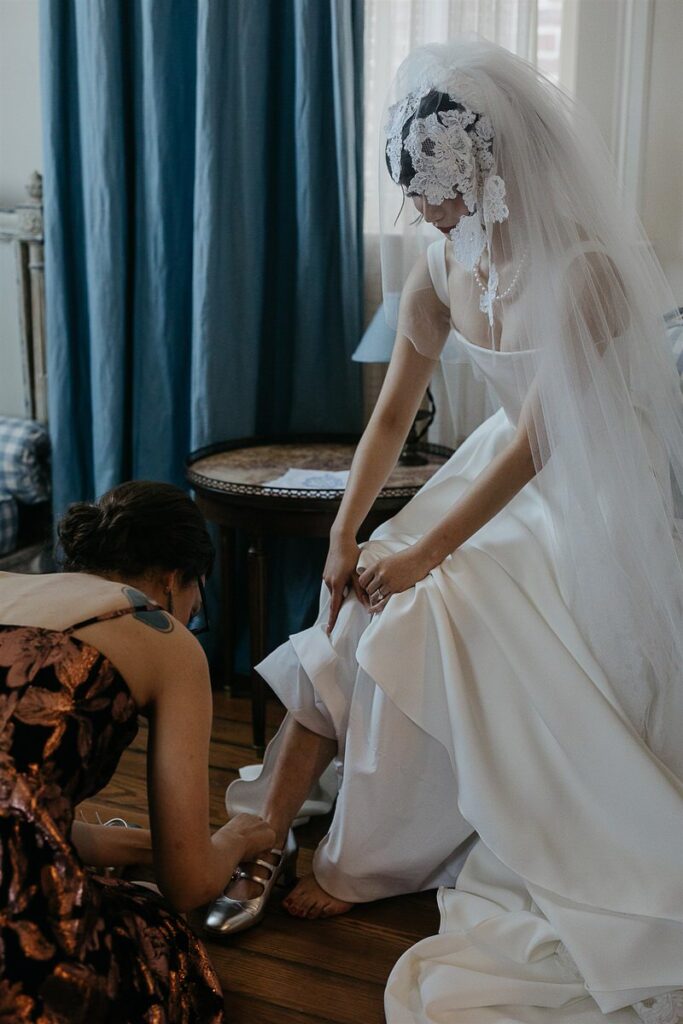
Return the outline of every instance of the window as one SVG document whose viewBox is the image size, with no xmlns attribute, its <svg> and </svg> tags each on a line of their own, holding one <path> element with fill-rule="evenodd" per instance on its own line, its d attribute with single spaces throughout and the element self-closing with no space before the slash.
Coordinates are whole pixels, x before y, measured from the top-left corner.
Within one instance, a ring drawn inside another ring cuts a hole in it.
<svg viewBox="0 0 683 1024">
<path fill-rule="evenodd" d="M 553 82 L 558 83 L 560 76 L 560 49 L 563 7 L 563 0 L 538 0 L 537 27 L 537 67 Z"/>
<path fill-rule="evenodd" d="M 365 157 L 364 161 L 365 235 L 379 233 L 377 185 L 379 140 L 385 97 L 393 76 L 401 61 L 413 47 L 435 40 L 445 40 L 459 32 L 472 30 L 536 63 L 548 77 L 557 83 L 560 69 L 560 42 L 563 0 L 365 0 L 365 62 L 364 71 Z"/>
</svg>

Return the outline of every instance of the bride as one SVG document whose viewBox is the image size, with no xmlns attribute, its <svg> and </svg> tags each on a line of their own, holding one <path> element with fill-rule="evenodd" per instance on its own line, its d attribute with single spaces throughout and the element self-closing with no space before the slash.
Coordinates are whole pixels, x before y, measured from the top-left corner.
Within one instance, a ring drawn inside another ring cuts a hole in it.
<svg viewBox="0 0 683 1024">
<path fill-rule="evenodd" d="M 384 307 L 398 335 L 383 391 L 358 448 L 331 537 L 318 620 L 266 658 L 257 668 L 289 709 L 285 721 L 267 750 L 259 780 L 234 782 L 227 796 L 228 811 L 255 810 L 273 826 L 281 847 L 308 792 L 331 761 L 339 783 L 334 819 L 314 858 L 312 875 L 299 881 L 284 905 L 301 918 L 342 913 L 354 903 L 439 886 L 440 934 L 410 949 L 394 968 L 386 988 L 387 1021 L 481 1024 L 683 1022 L 683 744 L 683 629 L 683 413 L 678 379 L 662 317 L 675 304 L 636 217 L 619 195 L 609 158 L 591 119 L 523 60 L 477 37 L 415 50 L 398 70 L 387 111 L 381 208 Z M 499 406 L 403 510 L 359 546 L 355 535 L 394 465 L 426 386 L 438 366 L 447 389 L 463 359 L 487 382 Z M 206 928 L 221 935 L 237 931 L 261 918 L 273 884 L 294 860 L 291 834 L 287 853 L 246 866 L 210 910 Z"/>
</svg>

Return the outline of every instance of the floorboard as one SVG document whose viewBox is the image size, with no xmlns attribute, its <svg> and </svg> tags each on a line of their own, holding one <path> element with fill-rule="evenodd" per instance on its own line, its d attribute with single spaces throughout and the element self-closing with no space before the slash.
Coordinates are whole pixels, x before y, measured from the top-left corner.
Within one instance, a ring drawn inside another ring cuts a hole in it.
<svg viewBox="0 0 683 1024">
<path fill-rule="evenodd" d="M 433 892 L 388 899 L 353 909 L 351 913 L 330 920 L 305 922 L 289 917 L 281 907 L 278 894 L 263 923 L 225 943 L 204 940 L 224 988 L 227 1020 L 232 1024 L 383 1024 L 383 990 L 389 971 L 401 953 L 413 943 L 437 930 L 438 920 Z M 214 717 L 210 753 L 211 786 L 210 813 L 213 828 L 225 822 L 224 790 L 242 765 L 253 763 L 249 701 L 219 692 L 214 695 Z M 146 769 L 147 727 L 142 723 L 137 738 L 123 756 L 110 785 L 80 807 L 79 815 L 92 822 L 120 815 L 139 825 L 147 826 Z M 314 848 L 326 829 L 329 820 L 318 818 L 296 832 L 300 841 L 299 874 L 309 870 Z M 275 734 L 283 711 L 275 704 L 268 706 L 268 736 Z M 192 924 L 200 929 L 202 915 L 193 915 Z"/>
</svg>

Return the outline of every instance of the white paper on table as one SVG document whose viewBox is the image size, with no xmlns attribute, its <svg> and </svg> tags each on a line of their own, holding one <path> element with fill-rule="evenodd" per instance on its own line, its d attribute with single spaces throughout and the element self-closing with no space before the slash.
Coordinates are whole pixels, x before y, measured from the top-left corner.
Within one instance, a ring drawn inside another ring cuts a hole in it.
<svg viewBox="0 0 683 1024">
<path fill-rule="evenodd" d="M 275 479 L 265 482 L 260 486 L 296 489 L 334 490 L 344 490 L 348 481 L 349 471 L 333 471 L 310 469 L 289 468 L 284 474 Z"/>
</svg>

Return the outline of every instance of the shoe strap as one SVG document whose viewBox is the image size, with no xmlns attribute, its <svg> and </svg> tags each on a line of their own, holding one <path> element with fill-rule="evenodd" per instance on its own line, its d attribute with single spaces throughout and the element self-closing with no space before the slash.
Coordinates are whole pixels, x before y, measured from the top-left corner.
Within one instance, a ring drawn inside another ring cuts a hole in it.
<svg viewBox="0 0 683 1024">
<path fill-rule="evenodd" d="M 251 863 L 261 866 L 270 870 L 271 874 L 279 867 L 279 864 L 274 864 L 267 862 L 260 858 L 256 858 L 249 863 Z"/>
<path fill-rule="evenodd" d="M 267 878 L 260 877 L 247 871 L 241 867 L 237 868 L 231 877 L 231 880 L 246 880 L 256 882 L 265 887 L 271 881 L 273 873 L 278 869 L 279 865 L 274 865 L 261 859 L 253 859 L 250 863 L 267 868 L 270 872 L 270 876 Z"/>
<path fill-rule="evenodd" d="M 256 875 L 243 870 L 240 870 L 238 877 L 239 879 L 251 881 L 259 884 L 265 888 L 269 883 L 271 879 L 265 879 Z"/>
</svg>

